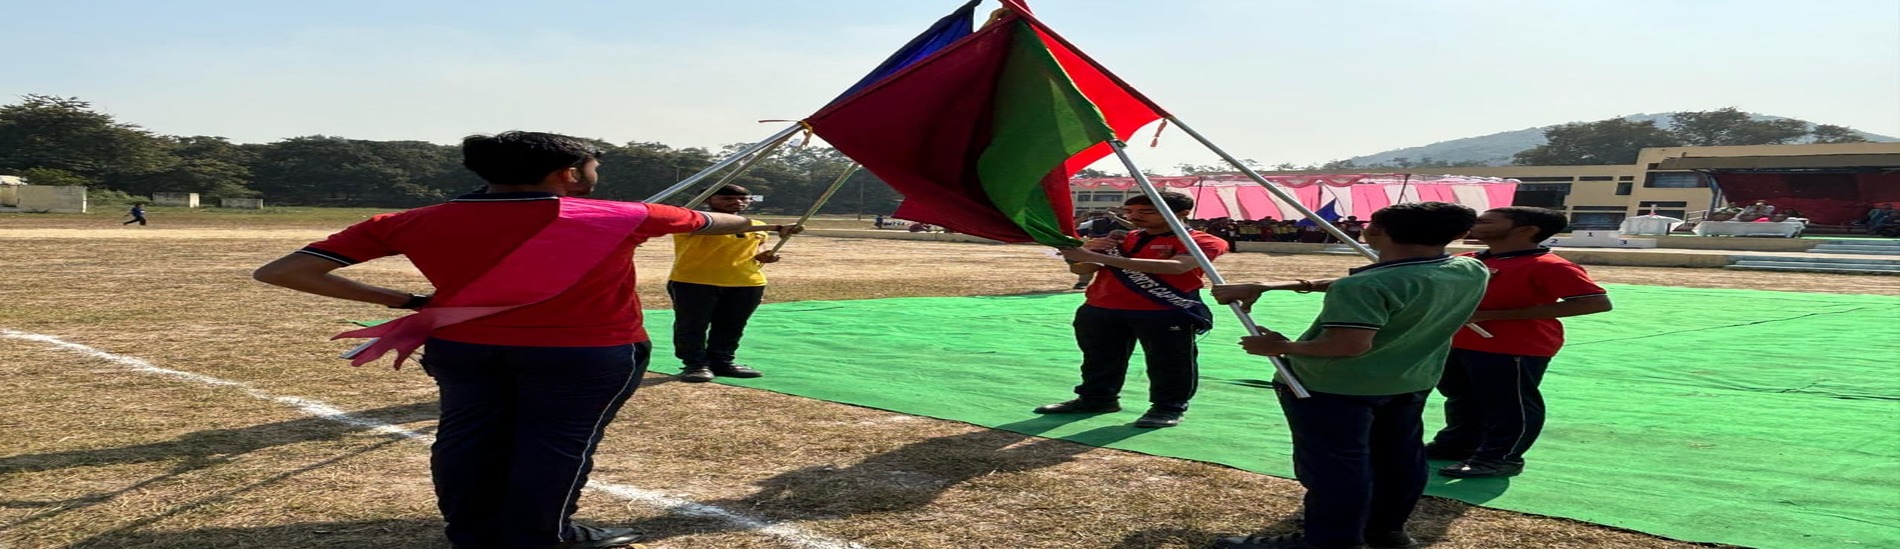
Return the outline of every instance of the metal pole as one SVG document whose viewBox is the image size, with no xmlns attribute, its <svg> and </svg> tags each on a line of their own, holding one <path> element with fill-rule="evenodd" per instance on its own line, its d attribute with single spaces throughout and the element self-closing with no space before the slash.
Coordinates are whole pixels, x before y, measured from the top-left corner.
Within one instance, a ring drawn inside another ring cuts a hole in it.
<svg viewBox="0 0 1900 549">
<path fill-rule="evenodd" d="M 782 145 L 787 140 L 780 140 L 769 145 L 763 149 L 758 151 L 743 164 L 734 170 L 728 173 L 715 183 L 709 186 L 686 203 L 684 207 L 690 209 L 699 206 L 712 195 L 729 183 L 747 172 L 758 163 L 770 156 L 772 152 Z"/>
<path fill-rule="evenodd" d="M 1175 117 L 1170 116 L 1165 118 L 1188 134 L 1284 202 L 1291 205 L 1306 218 L 1313 221 L 1321 228 L 1337 239 L 1351 247 L 1358 253 L 1368 259 L 1377 262 L 1378 258 L 1376 253 L 1332 224 L 1330 220 L 1321 219 L 1318 214 L 1300 203 L 1297 199 L 1269 181 Z"/>
<path fill-rule="evenodd" d="M 1171 230 L 1182 243 L 1211 282 L 1218 285 L 1226 283 L 1204 252 L 1192 240 L 1191 234 L 1181 219 L 1166 204 L 1159 191 L 1138 168 L 1125 151 L 1125 144 L 1119 140 L 1110 140 L 1110 145 L 1143 192 L 1162 215 Z M 1268 357 L 1278 376 L 1298 398 L 1308 398 L 1310 394 L 1297 379 L 1281 357 Z M 1251 336 L 1263 335 L 1261 329 L 1239 303 L 1235 302 L 1229 305 Z"/>
<path fill-rule="evenodd" d="M 771 144 L 781 142 L 791 137 L 804 127 L 799 124 L 794 124 L 736 154 L 735 154 L 712 165 L 664 190 L 642 201 L 650 203 L 662 201 L 673 196 L 683 190 L 719 171 Z"/>
<path fill-rule="evenodd" d="M 1355 239 L 1351 238 L 1327 220 L 1320 219 L 1318 215 L 1281 189 L 1267 181 L 1264 177 L 1245 165 L 1177 118 L 1171 116 L 1166 118 L 1188 134 L 1276 196 L 1292 206 L 1303 215 L 1336 238 L 1345 243 L 1367 259 L 1375 262 L 1379 261 L 1378 254 Z M 1492 338 L 1493 334 L 1474 323 L 1464 325 L 1483 338 Z M 1409 185 L 1409 173 L 1406 180 Z"/>
<path fill-rule="evenodd" d="M 840 188 L 844 185 L 846 181 L 860 169 L 861 165 L 854 162 L 846 169 L 814 203 L 802 217 L 794 225 L 803 225 L 819 212 L 819 211 Z M 782 249 L 793 235 L 788 234 L 781 237 L 770 252 L 775 254 Z"/>
</svg>

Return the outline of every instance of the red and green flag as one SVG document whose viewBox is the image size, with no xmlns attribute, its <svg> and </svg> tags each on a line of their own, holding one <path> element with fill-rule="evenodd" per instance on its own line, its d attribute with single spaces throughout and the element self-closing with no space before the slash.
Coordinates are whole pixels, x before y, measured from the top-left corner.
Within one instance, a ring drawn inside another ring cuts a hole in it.
<svg viewBox="0 0 1900 549">
<path fill-rule="evenodd" d="M 1034 19 L 1020 3 L 1009 0 L 985 27 L 969 33 L 969 24 L 945 24 L 970 13 L 975 1 L 943 20 L 888 61 L 855 88 L 806 120 L 815 133 L 906 196 L 895 217 L 939 225 L 954 231 L 1007 242 L 1033 242 L 1060 247 L 1077 246 L 1068 180 L 1078 171 L 1109 154 L 1108 140 L 1125 139 L 1163 112 L 1131 90 Z"/>
</svg>

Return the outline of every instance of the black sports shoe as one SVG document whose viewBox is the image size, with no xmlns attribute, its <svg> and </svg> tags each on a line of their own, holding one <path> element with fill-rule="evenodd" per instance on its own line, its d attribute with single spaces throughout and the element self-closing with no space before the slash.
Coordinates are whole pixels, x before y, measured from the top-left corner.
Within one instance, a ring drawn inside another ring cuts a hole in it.
<svg viewBox="0 0 1900 549">
<path fill-rule="evenodd" d="M 1041 406 L 1032 411 L 1037 414 L 1087 414 L 1119 412 L 1121 409 L 1117 401 L 1095 401 L 1080 399 L 1075 399 L 1067 401 Z"/>
<path fill-rule="evenodd" d="M 746 378 L 756 378 L 764 375 L 760 371 L 753 369 L 741 364 L 728 364 L 726 365 L 714 365 L 709 367 L 711 373 L 719 377 Z"/>
<path fill-rule="evenodd" d="M 1172 411 L 1151 409 L 1133 423 L 1134 428 L 1161 428 L 1177 426 L 1181 423 L 1184 413 Z"/>
<path fill-rule="evenodd" d="M 1521 473 L 1525 467 L 1523 462 L 1509 462 L 1500 460 L 1482 459 L 1471 459 L 1447 466 L 1439 469 L 1439 473 L 1444 476 L 1454 478 L 1487 478 L 1513 476 Z"/>
<path fill-rule="evenodd" d="M 1220 538 L 1211 546 L 1215 549 L 1325 549 L 1306 542 L 1302 533 L 1292 533 L 1270 536 L 1261 535 L 1247 536 L 1233 536 Z M 1366 547 L 1362 545 L 1353 549 L 1358 549 Z"/>
<path fill-rule="evenodd" d="M 639 541 L 645 537 L 642 532 L 628 528 L 607 528 L 583 526 L 574 526 L 573 529 L 577 531 L 576 539 L 546 546 L 542 549 L 604 549 L 625 547 Z"/>
<path fill-rule="evenodd" d="M 678 374 L 678 379 L 683 382 L 695 383 L 711 382 L 715 376 L 713 371 L 709 368 L 705 366 L 688 366 Z"/>
<path fill-rule="evenodd" d="M 1415 549 L 1421 547 L 1420 543 L 1403 530 L 1385 532 L 1370 532 L 1363 534 L 1367 546 L 1372 549 Z"/>
</svg>

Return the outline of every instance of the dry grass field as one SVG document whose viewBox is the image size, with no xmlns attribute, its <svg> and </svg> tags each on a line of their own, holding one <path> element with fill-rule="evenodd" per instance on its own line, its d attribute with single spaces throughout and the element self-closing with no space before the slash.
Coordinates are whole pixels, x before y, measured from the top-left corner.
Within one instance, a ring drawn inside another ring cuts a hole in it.
<svg viewBox="0 0 1900 549">
<path fill-rule="evenodd" d="M 344 319 L 389 317 L 389 311 L 268 288 L 247 278 L 250 269 L 361 217 L 366 211 L 223 215 L 158 211 L 149 227 L 119 227 L 110 216 L 0 215 L 0 441 L 0 548 L 443 547 L 428 476 L 425 438 L 433 424 L 433 385 L 418 369 L 352 368 L 332 356 L 349 345 L 327 341 Z M 1216 534 L 1290 529 L 1301 491 L 1297 483 L 1212 465 L 1136 454 L 717 384 L 685 385 L 652 375 L 606 436 L 591 490 L 581 502 L 585 521 L 646 529 L 652 548 L 1080 548 L 1204 547 Z M 771 266 L 771 302 L 1062 291 L 1074 279 L 1035 247 L 820 238 L 794 240 L 785 262 Z M 1666 548 L 1698 546 L 1616 529 L 1430 499 L 1416 516 L 1413 531 L 1437 548 Z M 1598 266 L 1593 271 L 1603 282 L 1900 295 L 1891 278 Z M 1225 274 L 1239 280 L 1323 276 L 1360 263 L 1351 257 L 1239 254 L 1220 261 Z M 639 262 L 647 308 L 665 308 L 663 280 L 671 245 L 662 239 L 642 249 Z M 351 268 L 343 272 L 376 284 L 423 290 L 423 279 L 397 258 Z M 841 219 L 818 227 L 869 224 Z"/>
</svg>

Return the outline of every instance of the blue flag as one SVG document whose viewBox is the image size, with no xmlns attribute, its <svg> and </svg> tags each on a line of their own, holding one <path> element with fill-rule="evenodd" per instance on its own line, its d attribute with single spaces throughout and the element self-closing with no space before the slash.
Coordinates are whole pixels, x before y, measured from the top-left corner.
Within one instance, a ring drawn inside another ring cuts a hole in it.
<svg viewBox="0 0 1900 549">
<path fill-rule="evenodd" d="M 834 99 L 833 103 L 850 96 L 941 50 L 952 43 L 973 34 L 974 20 L 974 10 L 981 0 L 971 0 L 959 9 L 941 19 L 890 56 L 871 72 Z"/>
<path fill-rule="evenodd" d="M 1335 208 L 1336 200 L 1328 202 L 1315 212 L 1321 219 L 1331 222 L 1338 217 Z M 1303 219 L 1296 222 L 1295 226 L 1316 226 L 1319 225 L 1310 219 Z"/>
</svg>

